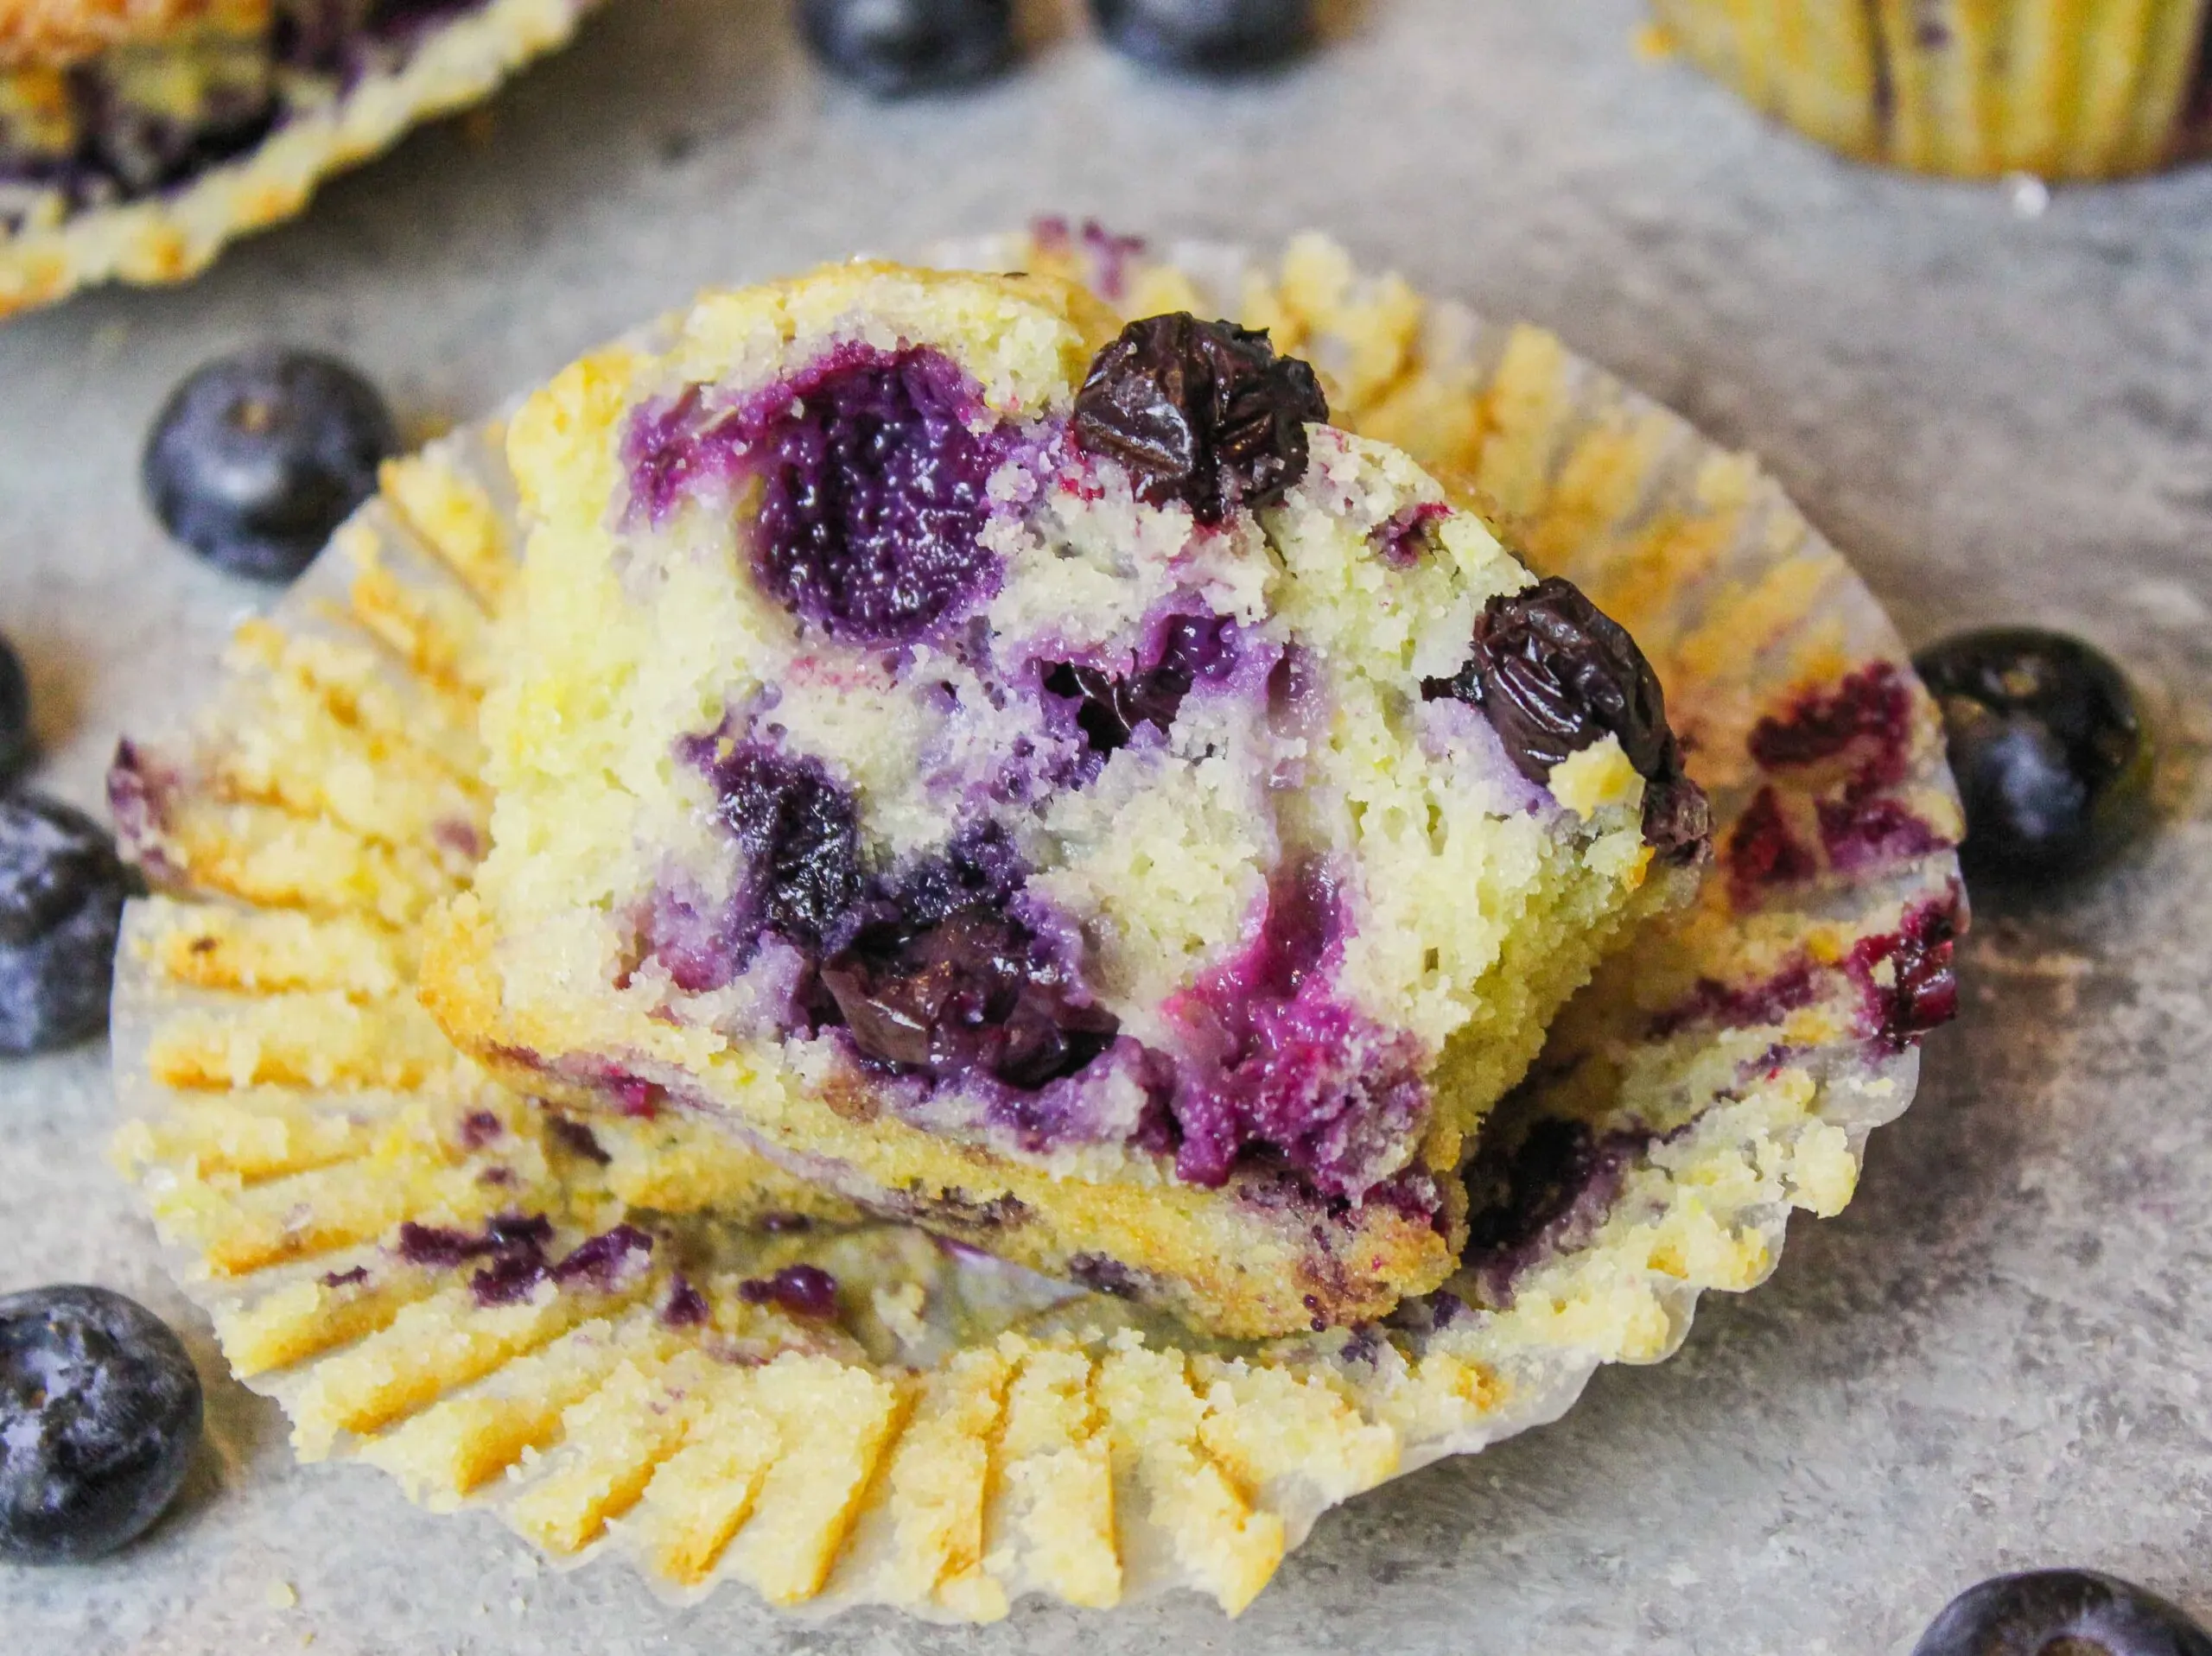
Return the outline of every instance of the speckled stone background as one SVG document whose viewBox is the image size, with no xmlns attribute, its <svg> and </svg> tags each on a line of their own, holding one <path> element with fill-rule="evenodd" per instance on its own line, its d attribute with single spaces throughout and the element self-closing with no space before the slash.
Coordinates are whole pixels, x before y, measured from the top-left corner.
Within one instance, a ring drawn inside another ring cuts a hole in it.
<svg viewBox="0 0 2212 1656">
<path fill-rule="evenodd" d="M 614 1568 L 551 1575 L 489 1519 L 430 1520 L 366 1469 L 295 1469 L 276 1409 L 224 1381 L 205 1329 L 186 1323 L 210 1388 L 211 1450 L 180 1509 L 144 1545 L 95 1569 L 0 1574 L 0 1646 L 12 1656 L 646 1653 L 1353 1653 L 1366 1656 L 1901 1651 L 1954 1590 L 1998 1570 L 2069 1561 L 2132 1575 L 2212 1614 L 2212 834 L 2197 774 L 2212 722 L 2212 170 L 2054 198 L 1858 171 L 1759 124 L 1684 67 L 1637 57 L 1636 0 L 1369 0 L 1330 53 L 1281 80 L 1224 90 L 1147 80 L 1043 6 L 1027 71 L 980 97 L 881 110 L 818 79 L 798 55 L 779 0 L 617 0 L 577 44 L 471 121 L 429 131 L 180 292 L 97 295 L 0 330 L 0 624 L 29 657 L 53 788 L 89 804 L 118 733 L 195 695 L 229 622 L 262 597 L 169 549 L 136 504 L 140 435 L 168 387 L 204 357 L 265 335 L 339 349 L 370 368 L 421 430 L 477 412 L 698 286 L 1067 211 L 1126 227 L 1266 242 L 1318 225 L 1429 289 L 1537 320 L 1730 442 L 1757 447 L 1887 600 L 1916 644 L 1968 622 L 2026 618 L 2079 630 L 2125 656 L 2160 712 L 2167 748 L 2161 833 L 2122 866 L 2071 892 L 1981 898 L 1961 1026 L 1931 1042 L 1920 1103 L 1875 1142 L 1859 1202 L 1835 1222 L 1799 1221 L 1778 1276 L 1753 1297 L 1710 1300 L 1686 1351 L 1661 1369 L 1606 1371 L 1564 1424 L 1375 1493 L 1332 1516 L 1241 1621 L 1188 1597 L 1101 1616 L 1025 1606 L 996 1629 L 940 1631 L 868 1613 L 822 1627 L 777 1621 L 737 1590 L 679 1615 Z M 65 1278 L 110 1283 L 189 1320 L 101 1152 L 111 1108 L 103 1050 L 0 1069 L 0 1291 Z"/>
</svg>

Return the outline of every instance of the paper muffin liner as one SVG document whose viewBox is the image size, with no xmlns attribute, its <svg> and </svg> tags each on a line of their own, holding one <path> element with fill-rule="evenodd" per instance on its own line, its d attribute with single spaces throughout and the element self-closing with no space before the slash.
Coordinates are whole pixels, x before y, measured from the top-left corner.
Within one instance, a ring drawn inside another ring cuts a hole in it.
<svg viewBox="0 0 2212 1656">
<path fill-rule="evenodd" d="M 2136 173 L 2202 155 L 2212 139 L 2212 57 L 2207 48 L 2207 0 L 1652 0 L 1659 22 L 1689 57 L 1760 109 L 1847 155 L 1923 172 L 1980 178 L 2023 172 L 2052 179 L 2095 179 Z"/>
<path fill-rule="evenodd" d="M 207 168 L 156 194 L 118 203 L 32 214 L 11 230 L 0 219 L 0 318 L 58 301 L 82 287 L 112 280 L 147 285 L 181 282 L 202 271 L 227 242 L 299 213 L 324 179 L 381 153 L 417 124 L 481 100 L 531 60 L 567 44 L 582 17 L 601 0 L 486 0 L 474 10 L 426 27 L 399 67 L 369 69 L 321 105 L 291 111 L 264 138 L 242 155 Z"/>
<path fill-rule="evenodd" d="M 127 920 L 115 1006 L 118 1152 L 239 1378 L 285 1406 L 302 1458 L 362 1457 L 435 1511 L 484 1504 L 556 1560 L 613 1551 L 681 1596 L 736 1578 L 774 1604 L 818 1613 L 877 1602 L 939 1621 L 991 1620 L 1030 1593 L 1097 1607 L 1186 1587 L 1241 1610 L 1327 1507 L 1404 1473 L 1556 1418 L 1601 1363 L 1657 1361 L 1680 1344 L 1703 1290 L 1752 1288 L 1773 1268 L 1792 1209 L 1833 1215 L 1851 1198 L 1865 1136 L 1910 1101 L 1919 1035 L 1951 1011 L 1950 940 L 1966 917 L 1952 845 L 1961 822 L 1935 714 L 1883 612 L 1768 477 L 1529 326 L 1503 327 L 1355 270 L 1319 237 L 1266 263 L 1219 246 L 1167 251 L 1049 222 L 1031 233 L 938 250 L 938 263 L 1069 270 L 1132 315 L 1185 307 L 1262 326 L 1324 371 L 1339 422 L 1393 440 L 1497 508 L 1535 568 L 1573 577 L 1643 641 L 1716 812 L 1721 854 L 1694 910 L 1649 929 L 1567 1012 L 1532 1078 L 1501 1107 L 1474 1158 L 1478 1237 L 1459 1277 L 1382 1324 L 1241 1345 L 1202 1339 L 1116 1299 L 1053 1283 L 845 1207 L 678 1115 L 577 1126 L 490 1080 L 448 1045 L 412 995 L 416 925 L 427 906 L 469 880 L 488 815 L 474 720 L 520 541 L 498 424 L 461 433 L 403 462 L 268 619 L 242 627 L 209 705 L 169 737 L 124 744 L 111 785 L 119 828 L 161 891 Z"/>
</svg>

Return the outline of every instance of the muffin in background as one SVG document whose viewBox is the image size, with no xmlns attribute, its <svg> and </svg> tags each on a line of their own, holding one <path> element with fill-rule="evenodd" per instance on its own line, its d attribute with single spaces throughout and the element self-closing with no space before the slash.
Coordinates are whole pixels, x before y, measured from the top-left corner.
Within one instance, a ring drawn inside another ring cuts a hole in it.
<svg viewBox="0 0 2212 1656">
<path fill-rule="evenodd" d="M 1763 111 L 1853 157 L 1930 174 L 1979 178 L 2021 172 L 2053 179 L 2095 179 L 2139 173 L 2204 154 L 2212 134 L 2212 58 L 2208 58 L 2208 0 L 1652 0 L 1656 18 L 1685 54 Z"/>
<path fill-rule="evenodd" d="M 0 319 L 101 281 L 168 283 L 196 275 L 231 238 L 298 213 L 324 177 L 384 150 L 415 124 L 480 100 L 529 60 L 566 43 L 594 0 L 0 0 Z"/>
</svg>

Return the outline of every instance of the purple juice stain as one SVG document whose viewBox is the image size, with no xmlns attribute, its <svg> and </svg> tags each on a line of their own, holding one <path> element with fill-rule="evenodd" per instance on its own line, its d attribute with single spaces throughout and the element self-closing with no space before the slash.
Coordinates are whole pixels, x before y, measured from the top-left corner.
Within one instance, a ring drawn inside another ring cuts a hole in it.
<svg viewBox="0 0 2212 1656">
<path fill-rule="evenodd" d="M 1813 1003 L 1820 990 L 1817 974 L 1809 961 L 1799 960 L 1758 982 L 1745 986 L 1731 986 L 1710 978 L 1700 979 L 1690 996 L 1681 1004 L 1655 1017 L 1649 1026 L 1653 1038 L 1665 1039 L 1691 1026 L 1716 1026 L 1725 1029 L 1750 1028 L 1781 1023 L 1789 1014 Z"/>
<path fill-rule="evenodd" d="M 505 1133 L 505 1124 L 495 1113 L 486 1110 L 474 1112 L 465 1117 L 460 1125 L 457 1136 L 461 1147 L 469 1151 L 479 1150 L 499 1139 Z"/>
<path fill-rule="evenodd" d="M 326 1273 L 319 1279 L 325 1288 L 337 1290 L 365 1284 L 369 1280 L 370 1273 L 366 1266 L 355 1266 L 347 1271 Z"/>
<path fill-rule="evenodd" d="M 748 1278 L 739 1284 L 738 1295 L 745 1303 L 755 1305 L 774 1305 L 792 1316 L 820 1321 L 836 1316 L 837 1285 L 835 1276 L 816 1266 L 800 1264 L 782 1268 L 766 1278 Z"/>
<path fill-rule="evenodd" d="M 1388 566 L 1400 569 L 1415 568 L 1432 549 L 1431 527 L 1452 517 L 1452 508 L 1441 503 L 1427 501 L 1404 508 L 1372 532 L 1371 543 L 1378 558 Z"/>
<path fill-rule="evenodd" d="M 1952 842 L 1900 801 L 1885 796 L 1858 797 L 1849 790 L 1843 799 L 1818 801 L 1816 811 L 1822 841 L 1832 866 L 1845 873 L 1862 873 L 1951 849 Z"/>
<path fill-rule="evenodd" d="M 1332 994 L 1329 969 L 1340 954 L 1345 923 L 1335 884 L 1318 862 L 1304 861 L 1281 871 L 1273 882 L 1261 935 L 1240 956 L 1206 975 L 1181 1006 L 1199 1045 L 1216 1048 L 1212 1060 L 1188 1064 L 1172 1107 L 1182 1136 L 1177 1156 L 1177 1175 L 1188 1183 L 1217 1189 L 1253 1152 L 1274 1155 L 1325 1196 L 1358 1199 L 1378 1181 L 1384 1164 L 1427 1110 L 1430 1100 L 1409 1041 L 1379 1030 Z"/>
<path fill-rule="evenodd" d="M 1763 717 L 1751 732 L 1746 746 L 1753 759 L 1766 771 L 1798 768 L 1826 762 L 1863 743 L 1871 750 L 1859 769 L 1859 777 L 1870 786 L 1894 783 L 1906 772 L 1913 697 L 1909 686 L 1895 665 L 1884 660 L 1857 669 L 1834 686 L 1803 693 L 1783 714 Z"/>
<path fill-rule="evenodd" d="M 1761 892 L 1769 886 L 1808 879 L 1819 872 L 1819 858 L 1795 836 L 1775 789 L 1764 784 L 1729 832 L 1725 853 L 1732 901 L 1739 910 L 1756 907 Z"/>
<path fill-rule="evenodd" d="M 1085 1253 L 1071 1255 L 1067 1265 L 1069 1278 L 1085 1289 L 1105 1296 L 1132 1301 L 1141 1298 L 1143 1278 L 1140 1273 L 1122 1262 L 1101 1253 Z"/>
<path fill-rule="evenodd" d="M 704 1295 L 679 1272 L 672 1277 L 668 1295 L 660 1310 L 660 1318 L 664 1325 L 674 1329 L 694 1328 L 705 1324 L 709 1318 L 710 1309 Z"/>
<path fill-rule="evenodd" d="M 553 1280 L 562 1287 L 582 1285 L 601 1292 L 614 1292 L 647 1265 L 654 1246 L 652 1237 L 633 1225 L 621 1224 L 584 1241 L 550 1269 Z"/>
<path fill-rule="evenodd" d="M 1164 733 L 1172 726 L 1185 698 L 1199 682 L 1218 684 L 1232 677 L 1240 663 L 1239 627 L 1227 617 L 1174 616 L 1159 631 L 1157 646 L 1132 675 L 1116 676 L 1099 667 L 1078 663 L 1053 663 L 1044 666 L 1040 682 L 1046 694 L 1075 705 L 1075 720 L 1091 753 L 1102 758 L 1128 745 L 1142 727 Z"/>
<path fill-rule="evenodd" d="M 562 1115 L 548 1114 L 547 1132 L 568 1153 L 601 1167 L 611 1164 L 612 1158 L 601 1145 L 588 1126 Z"/>
<path fill-rule="evenodd" d="M 1002 423 L 982 434 L 973 428 L 988 417 L 979 387 L 944 352 L 914 346 L 892 352 L 855 342 L 839 346 L 734 410 L 712 410 L 698 387 L 636 416 L 625 445 L 635 502 L 655 523 L 699 487 L 752 477 L 760 482 L 753 554 L 755 579 L 786 609 L 844 644 L 909 644 L 925 638 L 995 591 L 1001 562 L 981 542 L 991 508 L 987 485 L 1014 449 L 1013 435 Z"/>
</svg>

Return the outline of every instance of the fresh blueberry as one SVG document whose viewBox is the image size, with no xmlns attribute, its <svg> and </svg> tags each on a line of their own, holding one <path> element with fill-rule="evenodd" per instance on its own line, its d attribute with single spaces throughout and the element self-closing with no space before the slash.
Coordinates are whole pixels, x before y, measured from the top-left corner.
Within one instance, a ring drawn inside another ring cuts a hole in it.
<svg viewBox="0 0 2212 1656">
<path fill-rule="evenodd" d="M 18 656 L 4 638 L 0 638 L 0 788 L 11 784 L 29 764 L 34 750 L 29 682 Z"/>
<path fill-rule="evenodd" d="M 2050 1570 L 1996 1577 L 1967 1589 L 1943 1609 L 1914 1647 L 1913 1656 L 2212 1656 L 2212 1635 L 2175 1605 L 2118 1578 L 2082 1570 Z"/>
<path fill-rule="evenodd" d="M 2152 753 L 2126 678 L 2107 657 L 2078 640 L 2032 628 L 1998 628 L 1961 634 L 1928 648 L 1914 664 L 1942 708 L 1951 765 L 1963 793 L 1967 823 L 1961 856 L 1970 872 L 2033 876 L 2063 873 L 2090 865 L 2128 837 L 2146 816 Z"/>
<path fill-rule="evenodd" d="M 807 44 L 828 67 L 879 97 L 893 97 L 964 86 L 984 79 L 1005 67 L 1014 54 L 1013 0 L 800 0 L 799 19 Z"/>
<path fill-rule="evenodd" d="M 1090 0 L 1095 18 L 1102 35 L 1116 50 L 1144 62 L 1165 68 L 1210 73 L 1230 73 L 1277 65 L 1308 49 L 1315 37 L 1315 0 Z"/>
<path fill-rule="evenodd" d="M 177 1336 L 149 1311 L 117 1293 L 96 1287 L 61 1286 L 0 1296 L 0 1559 L 28 1564 L 79 1563 L 105 1555 L 141 1535 L 167 1508 L 183 1481 L 200 1433 L 204 1400 L 199 1377 Z"/>
<path fill-rule="evenodd" d="M 20 1055 L 60 1047 L 97 1034 L 105 1025 L 121 914 L 131 883 L 111 837 L 91 819 L 67 805 L 37 795 L 21 793 L 0 798 L 0 1054 Z"/>
<path fill-rule="evenodd" d="M 149 506 L 168 531 L 198 555 L 234 573 L 261 580 L 290 580 L 306 568 L 346 517 L 376 490 L 378 466 L 398 450 L 398 435 L 391 416 L 377 390 L 347 365 L 324 355 L 264 347 L 219 359 L 198 370 L 173 393 L 154 425 L 142 462 L 142 483 Z"/>
</svg>

